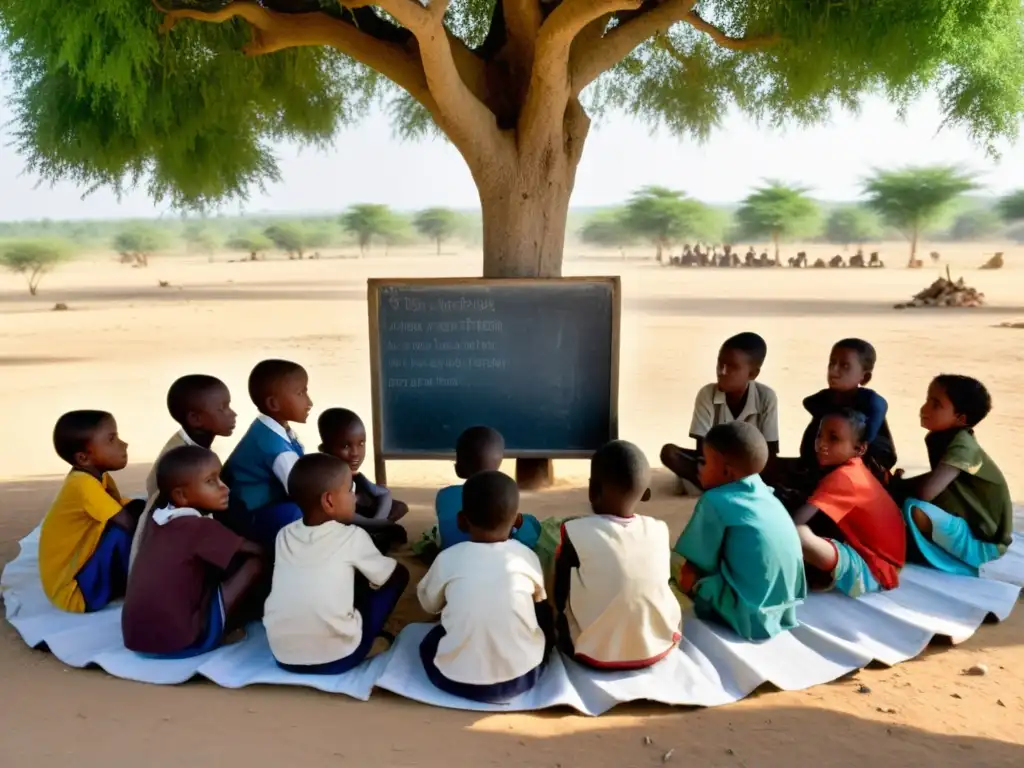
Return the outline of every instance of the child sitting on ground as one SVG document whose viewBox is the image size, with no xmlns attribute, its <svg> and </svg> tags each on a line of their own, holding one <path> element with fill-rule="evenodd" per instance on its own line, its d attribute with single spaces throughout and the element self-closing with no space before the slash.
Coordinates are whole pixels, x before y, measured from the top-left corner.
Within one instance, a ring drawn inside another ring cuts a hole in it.
<svg viewBox="0 0 1024 768">
<path fill-rule="evenodd" d="M 928 432 L 925 440 L 931 471 L 918 477 L 904 478 L 900 469 L 890 486 L 890 491 L 903 505 L 903 513 L 916 547 L 929 565 L 946 572 L 975 576 L 982 565 L 1001 556 L 1012 542 L 1013 512 L 1009 488 L 1001 471 L 979 444 L 973 430 L 991 411 L 991 398 L 984 384 L 968 376 L 945 374 L 935 378 L 929 386 L 926 400 L 920 411 L 920 423 Z"/>
<path fill-rule="evenodd" d="M 231 632 L 239 636 L 246 620 L 257 616 L 265 595 L 266 567 L 262 548 L 231 531 L 208 515 L 228 508 L 229 491 L 220 478 L 221 462 L 209 449 L 192 444 L 171 449 L 157 462 L 158 499 L 151 516 L 150 527 L 141 545 L 139 559 L 131 575 L 121 619 L 125 647 L 136 652 L 166 658 L 188 658 L 210 652 L 220 646 Z"/>
<path fill-rule="evenodd" d="M 95 612 L 124 595 L 132 537 L 145 502 L 123 499 L 109 473 L 123 469 L 127 464 L 127 443 L 120 439 L 114 417 L 103 411 L 81 410 L 66 413 L 59 418 L 53 431 L 53 445 L 58 456 L 70 465 L 71 469 L 42 523 L 39 544 L 39 569 L 44 592 L 54 605 L 63 610 L 76 613 Z"/>
<path fill-rule="evenodd" d="M 249 395 L 260 413 L 224 464 L 223 477 L 230 490 L 229 522 L 235 531 L 267 548 L 272 548 L 278 531 L 286 525 L 302 517 L 302 511 L 288 497 L 288 479 L 292 468 L 305 451 L 290 426 L 290 422 L 305 423 L 312 406 L 308 391 L 308 374 L 299 364 L 282 360 L 264 360 L 254 367 L 248 379 Z"/>
<path fill-rule="evenodd" d="M 233 433 L 237 417 L 230 404 L 230 394 L 226 385 L 219 379 L 209 375 L 194 374 L 181 377 L 172 384 L 167 395 L 167 407 L 172 418 L 179 424 L 179 428 L 163 447 L 146 480 L 147 505 L 135 533 L 132 544 L 129 567 L 133 567 L 143 537 L 145 533 L 157 491 L 157 468 L 160 458 L 175 448 L 190 445 L 196 445 L 209 449 L 216 436 L 228 437 Z"/>
<path fill-rule="evenodd" d="M 356 503 L 349 464 L 333 456 L 319 453 L 301 457 L 292 469 L 289 485 L 291 495 L 302 511 L 302 518 L 283 528 L 277 536 L 272 588 L 265 606 L 264 622 L 270 647 L 279 667 L 301 674 L 339 675 L 356 667 L 368 657 L 378 636 L 393 641 L 383 628 L 409 582 L 409 571 L 395 561 L 379 552 L 365 529 L 351 525 Z"/>
<path fill-rule="evenodd" d="M 865 440 L 868 446 L 863 459 L 866 466 L 881 480 L 885 481 L 896 460 L 893 440 L 886 421 L 887 403 L 884 398 L 865 386 L 871 381 L 877 357 L 874 347 L 866 341 L 854 337 L 838 341 L 832 348 L 827 373 L 829 387 L 804 399 L 803 406 L 812 417 L 802 436 L 799 457 L 795 459 L 775 459 L 770 462 L 764 478 L 776 491 L 790 510 L 794 510 L 804 503 L 820 477 L 815 448 L 820 422 L 823 417 L 839 408 L 850 408 L 863 414 L 866 420 Z"/>
<path fill-rule="evenodd" d="M 845 408 L 821 418 L 816 445 L 818 464 L 824 474 L 808 500 L 793 516 L 802 545 L 808 580 L 812 588 L 837 590 L 852 597 L 897 587 L 906 552 L 906 535 L 900 511 L 878 479 L 867 468 L 861 459 L 867 448 L 866 439 L 867 421 L 862 413 Z"/>
<path fill-rule="evenodd" d="M 456 446 L 455 474 L 464 481 L 479 473 L 487 471 L 497 472 L 502 464 L 504 453 L 504 439 L 498 431 L 484 426 L 475 426 L 467 429 L 459 435 Z M 459 514 L 463 507 L 463 483 L 442 488 L 436 495 L 435 506 L 437 518 L 437 547 L 442 551 L 457 544 L 470 540 L 469 532 L 459 525 Z M 540 524 L 536 518 L 530 515 L 520 515 L 512 529 L 511 538 L 534 550 L 540 533 Z"/>
<path fill-rule="evenodd" d="M 551 612 L 547 602 L 539 558 L 522 544 L 509 538 L 518 517 L 519 492 L 514 481 L 500 472 L 488 470 L 473 474 L 461 489 L 462 509 L 457 514 L 457 525 L 469 539 L 442 550 L 416 590 L 423 609 L 432 614 L 441 613 L 441 623 L 430 631 L 421 643 L 420 654 L 427 676 L 436 687 L 452 695 L 476 701 L 503 704 L 533 688 L 540 679 L 551 644 Z"/>
<path fill-rule="evenodd" d="M 356 497 L 355 517 L 350 522 L 367 530 L 382 553 L 386 553 L 392 544 L 404 543 L 407 539 L 405 529 L 397 523 L 408 513 L 408 506 L 403 502 L 394 499 L 388 489 L 372 482 L 359 471 L 366 455 L 366 429 L 358 415 L 348 409 L 332 408 L 323 412 L 318 419 L 318 427 L 321 443 L 318 450 L 336 457 L 349 464 L 353 477 L 353 491 Z"/>
<path fill-rule="evenodd" d="M 555 599 L 559 647 L 568 655 L 584 665 L 599 669 L 639 669 L 648 667 L 670 654 L 681 638 L 681 608 L 670 587 L 669 531 L 665 522 L 636 513 L 636 506 L 650 498 L 650 468 L 644 454 L 634 444 L 614 440 L 601 448 L 592 456 L 588 498 L 594 514 L 565 522 L 555 562 Z"/>
<path fill-rule="evenodd" d="M 741 421 L 753 424 L 762 434 L 767 442 L 770 456 L 776 456 L 779 447 L 778 404 L 775 392 L 765 384 L 756 381 L 767 354 L 767 344 L 759 334 L 744 332 L 727 339 L 719 351 L 716 372 L 716 382 L 704 386 L 696 396 L 689 436 L 696 441 L 696 449 L 682 448 L 672 444 L 665 445 L 661 452 L 661 462 L 684 481 L 700 489 L 698 465 L 702 452 L 702 440 L 713 426 L 734 421 Z"/>
<path fill-rule="evenodd" d="M 738 421 L 713 427 L 703 440 L 702 485 L 705 489 L 687 526 L 675 545 L 674 553 L 685 560 L 676 577 L 680 591 L 693 599 L 697 617 L 724 623 L 746 640 L 764 640 L 797 626 L 796 607 L 806 596 L 806 582 L 800 541 L 788 512 L 759 476 L 768 459 L 768 449 L 763 436 L 753 425 Z"/>
</svg>

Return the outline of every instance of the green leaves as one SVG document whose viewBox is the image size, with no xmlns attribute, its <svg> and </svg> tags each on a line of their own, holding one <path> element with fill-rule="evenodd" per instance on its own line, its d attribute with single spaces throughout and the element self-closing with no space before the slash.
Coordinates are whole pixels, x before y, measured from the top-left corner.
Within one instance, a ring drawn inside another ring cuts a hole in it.
<svg viewBox="0 0 1024 768">
<path fill-rule="evenodd" d="M 1007 195 L 999 201 L 998 209 L 1003 218 L 1008 222 L 1024 221 L 1024 189 L 1021 189 Z"/>
<path fill-rule="evenodd" d="M 0 244 L 0 265 L 12 272 L 25 275 L 28 282 L 28 287 L 31 295 L 36 295 L 41 278 L 58 265 L 71 257 L 73 247 L 66 241 L 49 238 L 47 239 L 17 240 Z"/>
<path fill-rule="evenodd" d="M 889 224 L 901 230 L 911 238 L 937 220 L 949 204 L 959 196 L 978 187 L 972 175 L 954 167 L 946 166 L 910 167 L 896 170 L 878 171 L 864 182 L 864 193 L 867 206 L 879 213 Z"/>
<path fill-rule="evenodd" d="M 402 228 L 401 224 L 397 219 L 388 206 L 379 204 L 358 204 L 349 208 L 340 218 L 341 223 L 345 229 L 357 236 L 361 251 L 365 251 L 374 236 L 386 237 L 392 234 L 399 235 Z"/>
<path fill-rule="evenodd" d="M 752 237 L 769 236 L 776 242 L 781 238 L 792 238 L 813 234 L 819 223 L 820 214 L 817 204 L 806 195 L 807 189 L 772 181 L 756 189 L 745 198 L 734 216 L 743 234 Z"/>
<path fill-rule="evenodd" d="M 880 237 L 881 229 L 877 216 L 871 211 L 861 206 L 844 206 L 831 211 L 826 224 L 825 233 L 829 242 L 846 245 L 855 244 L 860 245 L 870 240 Z"/>
</svg>

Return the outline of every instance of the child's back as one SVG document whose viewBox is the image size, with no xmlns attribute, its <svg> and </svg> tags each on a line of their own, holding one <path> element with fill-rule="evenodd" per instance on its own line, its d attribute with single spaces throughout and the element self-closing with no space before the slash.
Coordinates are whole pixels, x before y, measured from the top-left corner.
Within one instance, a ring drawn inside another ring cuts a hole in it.
<svg viewBox="0 0 1024 768">
<path fill-rule="evenodd" d="M 461 530 L 458 525 L 458 514 L 462 509 L 462 495 L 463 485 L 447 486 L 439 491 L 435 500 L 435 508 L 437 517 L 439 548 L 443 550 L 470 540 L 469 534 Z M 535 548 L 540 536 L 541 527 L 539 521 L 531 515 L 522 515 L 522 525 L 513 528 L 511 538 L 521 543 L 531 549 Z"/>
<path fill-rule="evenodd" d="M 591 664 L 612 666 L 650 662 L 664 655 L 678 643 L 681 615 L 679 605 L 670 588 L 669 532 L 666 523 L 647 516 L 617 517 L 601 515 L 570 520 L 563 525 L 563 548 L 571 546 L 578 564 L 570 572 L 568 601 L 565 614 L 576 656 Z M 572 565 L 560 559 L 564 567 Z"/>
<path fill-rule="evenodd" d="M 705 574 L 695 585 L 694 600 L 697 614 L 703 618 L 716 614 L 742 636 L 749 639 L 765 639 L 797 626 L 796 607 L 807 594 L 801 546 L 794 526 L 785 508 L 758 476 L 753 475 L 704 492 L 688 526 L 675 545 L 675 551 Z"/>
</svg>

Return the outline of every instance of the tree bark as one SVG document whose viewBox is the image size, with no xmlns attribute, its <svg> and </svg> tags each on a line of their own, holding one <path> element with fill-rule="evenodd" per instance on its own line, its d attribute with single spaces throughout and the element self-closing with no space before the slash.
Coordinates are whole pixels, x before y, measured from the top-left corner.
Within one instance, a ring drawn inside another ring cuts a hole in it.
<svg viewBox="0 0 1024 768">
<path fill-rule="evenodd" d="M 779 233 L 776 231 L 772 233 L 772 240 L 774 248 L 774 260 L 776 265 L 781 265 L 780 250 L 780 240 Z"/>
<path fill-rule="evenodd" d="M 913 267 L 915 263 L 918 244 L 919 234 L 918 228 L 915 226 L 912 231 L 911 244 L 911 250 L 908 267 Z"/>
</svg>

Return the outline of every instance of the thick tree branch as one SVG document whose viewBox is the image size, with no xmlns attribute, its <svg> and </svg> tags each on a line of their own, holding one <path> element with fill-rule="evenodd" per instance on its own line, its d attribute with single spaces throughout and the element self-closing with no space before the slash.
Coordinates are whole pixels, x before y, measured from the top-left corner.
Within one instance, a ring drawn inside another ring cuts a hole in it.
<svg viewBox="0 0 1024 768">
<path fill-rule="evenodd" d="M 430 93 L 436 106 L 431 112 L 435 120 L 471 166 L 475 169 L 499 152 L 501 136 L 494 114 L 474 92 L 464 77 L 456 61 L 456 47 L 443 22 L 450 0 L 433 0 L 425 7 L 416 0 L 376 0 L 375 4 L 411 31 L 417 40 L 422 66 Z M 473 57 L 470 51 L 463 46 L 460 53 Z M 464 62 L 463 66 L 468 67 L 471 62 Z"/>
<path fill-rule="evenodd" d="M 707 21 L 696 10 L 692 10 L 682 19 L 694 28 L 708 35 L 719 46 L 732 50 L 741 51 L 766 47 L 776 44 L 781 40 L 781 36 L 773 33 L 740 37 L 732 37 L 725 33 L 722 29 Z"/>
<path fill-rule="evenodd" d="M 528 68 L 532 65 L 537 37 L 543 21 L 540 0 L 500 0 L 502 4 L 503 18 L 509 44 L 513 49 L 512 54 Z"/>
<path fill-rule="evenodd" d="M 536 50 L 529 88 L 518 124 L 520 147 L 528 153 L 538 149 L 544 135 L 545 128 L 563 117 L 570 94 L 569 58 L 573 41 L 584 28 L 607 14 L 640 7 L 643 0 L 565 0 L 554 9 L 541 26 L 537 38 Z"/>
<path fill-rule="evenodd" d="M 622 21 L 605 35 L 588 46 L 575 46 L 571 64 L 572 92 L 578 94 L 602 73 L 613 67 L 644 41 L 656 35 L 665 33 L 673 25 L 684 19 L 695 7 L 699 0 L 664 0 L 646 11 Z"/>
</svg>

